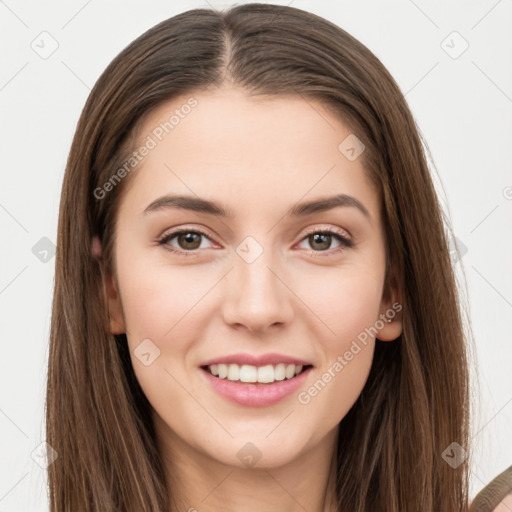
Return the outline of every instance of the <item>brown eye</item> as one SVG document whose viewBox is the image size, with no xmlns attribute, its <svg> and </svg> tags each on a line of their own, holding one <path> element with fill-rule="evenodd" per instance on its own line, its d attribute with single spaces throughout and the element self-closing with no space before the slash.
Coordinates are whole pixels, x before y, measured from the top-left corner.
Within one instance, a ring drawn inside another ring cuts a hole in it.
<svg viewBox="0 0 512 512">
<path fill-rule="evenodd" d="M 306 243 L 310 247 L 305 247 L 319 253 L 326 253 L 326 255 L 332 254 L 338 251 L 340 251 L 353 246 L 353 242 L 340 233 L 329 230 L 317 230 L 315 231 L 311 231 L 302 239 L 301 243 Z M 337 246 L 331 248 L 332 242 L 337 242 Z"/>
<path fill-rule="evenodd" d="M 179 248 L 187 250 L 191 250 L 198 249 L 201 244 L 201 239 L 202 235 L 198 233 L 194 232 L 184 232 L 176 236 L 179 246 Z"/>
<path fill-rule="evenodd" d="M 198 231 L 182 229 L 163 236 L 158 242 L 158 244 L 163 246 L 165 249 L 180 255 L 190 256 L 198 254 L 203 240 L 210 240 L 206 234 Z M 170 243 L 176 238 L 177 247 L 175 243 Z"/>
<path fill-rule="evenodd" d="M 329 249 L 332 242 L 332 235 L 325 233 L 317 233 L 308 236 L 308 240 L 311 246 L 315 250 L 325 250 Z"/>
</svg>

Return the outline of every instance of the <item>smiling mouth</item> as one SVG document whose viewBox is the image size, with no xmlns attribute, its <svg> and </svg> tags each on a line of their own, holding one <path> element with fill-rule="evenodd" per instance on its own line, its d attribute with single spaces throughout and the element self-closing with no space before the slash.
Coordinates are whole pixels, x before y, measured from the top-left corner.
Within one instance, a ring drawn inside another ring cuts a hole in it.
<svg viewBox="0 0 512 512">
<path fill-rule="evenodd" d="M 201 369 L 221 380 L 226 380 L 241 384 L 260 384 L 267 385 L 282 381 L 291 380 L 310 369 L 312 365 L 300 366 L 302 365 L 286 364 L 282 363 L 274 365 L 255 366 L 244 364 L 240 365 L 239 364 L 218 364 L 201 366 Z"/>
</svg>

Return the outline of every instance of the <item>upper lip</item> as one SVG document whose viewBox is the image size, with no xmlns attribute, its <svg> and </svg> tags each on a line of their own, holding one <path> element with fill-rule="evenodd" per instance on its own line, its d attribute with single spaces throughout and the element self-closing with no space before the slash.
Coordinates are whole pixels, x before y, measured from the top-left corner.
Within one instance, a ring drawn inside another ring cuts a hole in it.
<svg viewBox="0 0 512 512">
<path fill-rule="evenodd" d="M 205 361 L 199 366 L 208 366 L 218 364 L 233 364 L 244 365 L 242 364 L 257 366 L 273 365 L 281 363 L 289 364 L 293 364 L 297 366 L 306 366 L 312 364 L 304 360 L 282 354 L 274 353 L 270 353 L 256 356 L 246 353 L 239 353 L 219 357 Z"/>
</svg>

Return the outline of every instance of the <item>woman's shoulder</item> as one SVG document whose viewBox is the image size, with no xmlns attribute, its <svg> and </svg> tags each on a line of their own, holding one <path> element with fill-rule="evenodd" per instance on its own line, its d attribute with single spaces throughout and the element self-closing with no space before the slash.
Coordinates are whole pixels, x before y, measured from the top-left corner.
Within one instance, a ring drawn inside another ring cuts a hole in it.
<svg viewBox="0 0 512 512">
<path fill-rule="evenodd" d="M 506 496 L 494 510 L 493 508 L 493 512 L 508 512 L 512 511 L 512 493 Z"/>
<path fill-rule="evenodd" d="M 497 476 L 478 493 L 471 505 L 469 512 L 508 512 L 512 511 L 512 466 L 511 466 Z"/>
</svg>

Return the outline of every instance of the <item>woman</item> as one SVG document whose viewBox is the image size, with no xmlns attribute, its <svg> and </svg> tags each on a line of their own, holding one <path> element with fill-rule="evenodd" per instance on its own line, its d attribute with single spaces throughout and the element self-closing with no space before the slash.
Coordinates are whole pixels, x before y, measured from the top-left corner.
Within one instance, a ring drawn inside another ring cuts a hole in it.
<svg viewBox="0 0 512 512">
<path fill-rule="evenodd" d="M 47 441 L 60 455 L 49 468 L 51 511 L 98 511 L 259 510 L 460 512 L 468 509 L 469 409 L 467 348 L 447 243 L 449 227 L 437 199 L 418 130 L 399 88 L 384 66 L 366 47 L 335 25 L 315 15 L 291 7 L 251 4 L 220 12 L 198 8 L 170 18 L 141 35 L 113 60 L 92 90 L 77 127 L 65 172 L 60 209 L 47 397 Z"/>
</svg>

